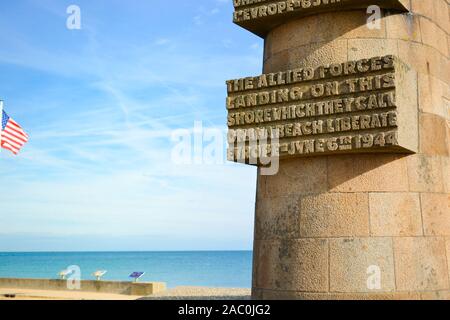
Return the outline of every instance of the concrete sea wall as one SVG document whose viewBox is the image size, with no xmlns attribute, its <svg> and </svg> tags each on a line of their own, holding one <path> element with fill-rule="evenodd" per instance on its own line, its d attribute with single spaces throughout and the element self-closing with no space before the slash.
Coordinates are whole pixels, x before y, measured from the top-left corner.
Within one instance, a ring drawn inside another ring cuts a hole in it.
<svg viewBox="0 0 450 320">
<path fill-rule="evenodd" d="M 81 289 L 78 291 L 88 292 L 129 295 L 145 296 L 161 292 L 166 290 L 166 284 L 160 282 L 142 283 L 107 281 L 83 280 L 85 281 L 81 281 Z M 0 288 L 9 288 L 26 289 L 45 290 L 68 291 L 67 280 L 49 279 L 26 279 L 4 278 L 0 278 Z"/>
</svg>

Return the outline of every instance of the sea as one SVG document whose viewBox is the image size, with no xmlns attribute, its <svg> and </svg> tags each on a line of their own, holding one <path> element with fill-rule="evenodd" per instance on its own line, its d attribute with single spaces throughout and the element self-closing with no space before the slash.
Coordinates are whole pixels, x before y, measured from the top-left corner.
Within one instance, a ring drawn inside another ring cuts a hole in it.
<svg viewBox="0 0 450 320">
<path fill-rule="evenodd" d="M 148 281 L 165 282 L 169 288 L 180 286 L 197 286 L 235 288 L 251 288 L 252 262 L 252 251 L 184 251 L 182 252 L 47 252 L 25 253 L 0 253 L 0 278 L 21 278 L 58 279 L 59 272 L 71 266 L 78 266 L 81 272 L 81 279 L 86 280 L 96 279 L 92 274 L 99 269 L 108 271 L 102 279 L 116 281 L 132 281 L 129 277 L 133 272 L 146 272 L 140 281 Z"/>
</svg>

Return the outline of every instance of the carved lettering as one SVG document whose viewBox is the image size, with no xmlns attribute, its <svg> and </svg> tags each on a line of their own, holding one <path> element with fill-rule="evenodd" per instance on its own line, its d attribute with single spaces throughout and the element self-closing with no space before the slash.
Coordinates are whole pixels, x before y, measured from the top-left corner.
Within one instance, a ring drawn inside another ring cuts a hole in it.
<svg viewBox="0 0 450 320">
<path fill-rule="evenodd" d="M 369 150 L 400 149 L 398 134 L 400 119 L 399 113 L 396 71 L 397 65 L 395 56 L 385 56 L 333 64 L 311 68 L 298 69 L 227 81 L 228 96 L 226 102 L 228 113 L 227 123 L 229 128 L 228 136 L 229 154 L 235 161 L 264 152 L 276 152 L 281 156 L 299 156 L 353 152 L 365 152 Z M 271 148 L 262 150 L 254 149 L 255 141 L 271 140 L 277 138 L 276 146 L 268 142 Z"/>
</svg>

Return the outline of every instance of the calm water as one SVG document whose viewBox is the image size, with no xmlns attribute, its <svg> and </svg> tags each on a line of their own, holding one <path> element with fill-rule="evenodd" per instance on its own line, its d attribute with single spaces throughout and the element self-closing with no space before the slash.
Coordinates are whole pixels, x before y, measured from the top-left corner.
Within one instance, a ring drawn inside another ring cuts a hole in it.
<svg viewBox="0 0 450 320">
<path fill-rule="evenodd" d="M 146 271 L 142 281 L 159 281 L 166 282 L 169 287 L 173 287 L 182 285 L 192 286 L 251 288 L 252 251 L 213 251 L 211 252 L 100 252 L 78 253 L 0 253 L 0 278 L 58 278 L 57 274 L 69 266 L 78 265 L 82 272 L 82 279 L 93 279 L 92 273 L 97 270 L 108 270 L 108 273 L 104 276 L 103 280 L 129 280 L 128 276 L 135 271 Z"/>
</svg>

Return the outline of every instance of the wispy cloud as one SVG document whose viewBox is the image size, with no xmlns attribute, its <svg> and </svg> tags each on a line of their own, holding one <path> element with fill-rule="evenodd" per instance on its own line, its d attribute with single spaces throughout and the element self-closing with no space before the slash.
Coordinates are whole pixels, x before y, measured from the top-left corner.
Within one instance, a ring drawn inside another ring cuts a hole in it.
<svg viewBox="0 0 450 320">
<path fill-rule="evenodd" d="M 255 38 L 235 29 L 236 35 L 230 35 L 229 16 L 232 8 L 222 0 L 200 2 L 199 6 L 186 11 L 187 5 L 173 6 L 170 16 L 146 18 L 139 16 L 144 7 L 130 13 L 127 4 L 109 3 L 102 8 L 102 3 L 80 1 L 84 25 L 78 35 L 63 29 L 49 33 L 50 25 L 61 23 L 65 16 L 62 3 L 47 1 L 22 1 L 15 5 L 1 4 L 0 66 L 7 71 L 0 78 L 0 87 L 5 88 L 10 106 L 31 135 L 31 140 L 20 157 L 14 158 L 4 153 L 0 154 L 0 175 L 9 182 L 0 184 L 2 199 L 0 207 L 0 234 L 7 239 L 22 234 L 37 238 L 46 235 L 65 236 L 107 237 L 111 235 L 150 237 L 158 235 L 158 239 L 205 237 L 232 244 L 236 248 L 250 248 L 255 190 L 255 169 L 239 165 L 179 166 L 169 161 L 173 143 L 170 139 L 173 129 L 193 127 L 194 121 L 202 121 L 205 126 L 222 127 L 225 123 L 224 99 L 226 94 L 224 84 L 226 79 L 259 73 L 261 54 Z M 13 15 L 20 13 L 21 6 L 34 9 L 29 14 L 45 25 L 34 30 L 21 20 L 15 21 Z M 146 5 L 150 13 L 167 5 L 165 0 Z M 197 28 L 197 24 L 207 24 L 214 37 L 204 30 Z M 119 25 L 107 26 L 113 15 Z M 203 248 L 201 242 L 192 242 L 192 248 Z M 247 235 L 234 241 L 236 231 Z M 149 29 L 141 29 L 144 20 Z M 176 242 L 171 242 L 170 248 L 176 248 Z M 181 24 L 190 21 L 191 26 Z"/>
</svg>

